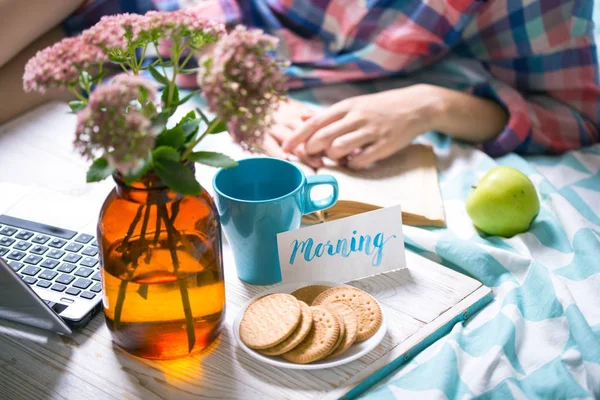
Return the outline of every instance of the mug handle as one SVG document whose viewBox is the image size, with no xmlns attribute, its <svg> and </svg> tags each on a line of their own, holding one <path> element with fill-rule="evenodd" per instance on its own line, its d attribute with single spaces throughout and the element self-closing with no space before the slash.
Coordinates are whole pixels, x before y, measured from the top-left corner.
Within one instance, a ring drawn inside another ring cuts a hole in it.
<svg viewBox="0 0 600 400">
<path fill-rule="evenodd" d="M 312 175 L 306 177 L 307 180 L 305 194 L 304 214 L 310 214 L 310 213 L 328 208 L 332 206 L 337 202 L 338 196 L 338 184 L 336 179 L 330 175 Z M 310 195 L 313 187 L 317 186 L 320 185 L 331 185 L 334 193 L 326 198 L 314 201 L 312 200 Z"/>
</svg>

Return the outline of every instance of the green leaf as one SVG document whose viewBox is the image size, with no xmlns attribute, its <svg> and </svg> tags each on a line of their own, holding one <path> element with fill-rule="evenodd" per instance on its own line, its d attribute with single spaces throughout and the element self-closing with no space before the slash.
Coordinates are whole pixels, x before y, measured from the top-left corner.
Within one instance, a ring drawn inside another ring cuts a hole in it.
<svg viewBox="0 0 600 400">
<path fill-rule="evenodd" d="M 154 167 L 157 174 L 169 188 L 183 195 L 197 195 L 201 193 L 202 189 L 191 170 L 179 162 L 172 161 L 172 160 L 159 159 L 154 161 Z"/>
<path fill-rule="evenodd" d="M 192 92 L 183 98 L 179 101 L 178 100 L 177 106 L 181 105 L 185 103 L 191 98 L 197 94 L 201 93 L 200 92 L 200 90 L 197 90 Z"/>
<path fill-rule="evenodd" d="M 174 105 L 178 104 L 180 99 L 179 96 L 179 91 L 178 86 L 174 84 L 173 96 L 172 101 Z"/>
<path fill-rule="evenodd" d="M 162 102 L 167 106 L 170 105 L 172 107 L 176 107 L 179 102 L 179 93 L 177 85 L 173 84 L 173 85 L 169 84 L 169 85 L 165 87 L 162 93 L 161 98 Z M 173 86 L 172 93 L 171 103 L 169 104 L 169 89 L 172 85 L 172 88 Z"/>
<path fill-rule="evenodd" d="M 142 105 L 146 104 L 148 97 L 149 92 L 148 92 L 147 88 L 141 86 L 139 87 L 140 93 L 139 97 L 138 99 L 141 105 L 142 103 Z"/>
<path fill-rule="evenodd" d="M 176 108 L 169 107 L 171 108 L 163 108 L 157 116 L 156 121 L 164 125 L 166 124 L 168 120 L 173 114 L 176 110 Z"/>
<path fill-rule="evenodd" d="M 168 79 L 157 71 L 152 65 L 151 67 L 150 65 L 149 70 L 153 78 L 158 82 L 166 86 L 168 86 L 170 83 Z"/>
<path fill-rule="evenodd" d="M 73 100 L 75 101 L 69 101 L 68 105 L 72 111 L 72 112 L 76 113 L 84 108 L 85 108 L 86 104 L 82 101 L 78 100 Z"/>
<path fill-rule="evenodd" d="M 188 120 L 182 123 L 181 126 L 186 136 L 186 141 L 189 141 L 198 131 L 199 126 L 202 122 L 202 120 L 198 119 L 191 119 L 193 120 Z"/>
<path fill-rule="evenodd" d="M 126 184 L 129 185 L 137 181 L 141 178 L 150 170 L 152 165 L 150 161 L 151 161 L 150 157 L 148 157 L 144 162 L 143 166 L 139 169 L 139 170 L 132 174 L 126 175 L 123 177 Z"/>
<path fill-rule="evenodd" d="M 229 157 L 223 154 L 217 152 L 203 151 L 194 152 L 189 155 L 188 158 L 191 161 L 215 167 L 224 168 L 228 168 L 237 166 L 237 162 Z"/>
<path fill-rule="evenodd" d="M 183 118 L 182 116 L 181 120 L 176 124 L 176 127 L 180 127 L 182 129 L 185 136 L 185 143 L 188 143 L 194 137 L 198 130 L 199 125 L 201 122 L 201 120 L 198 120 L 194 111 L 193 110 L 187 113 Z"/>
<path fill-rule="evenodd" d="M 150 64 L 142 66 L 140 69 L 141 70 L 149 70 L 149 68 L 154 67 L 159 64 L 160 61 L 158 59 L 156 60 Z"/>
<path fill-rule="evenodd" d="M 198 72 L 199 70 L 199 68 L 192 68 L 188 69 L 183 69 L 179 71 L 182 74 L 193 74 Z"/>
<path fill-rule="evenodd" d="M 93 182 L 98 182 L 103 180 L 109 176 L 114 172 L 114 168 L 109 165 L 108 161 L 104 158 L 100 157 L 93 162 L 87 172 L 86 176 L 86 180 L 88 183 Z"/>
<path fill-rule="evenodd" d="M 109 59 L 111 62 L 119 64 L 124 63 L 128 60 L 127 59 L 126 57 L 120 57 L 116 55 L 109 55 Z"/>
<path fill-rule="evenodd" d="M 218 121 L 215 125 L 211 126 L 209 130 L 208 131 L 209 134 L 214 134 L 223 132 L 227 130 L 227 126 L 225 122 L 221 121 Z"/>
<path fill-rule="evenodd" d="M 79 84 L 82 89 L 85 90 L 87 89 L 90 83 L 90 78 L 91 80 L 90 74 L 86 71 L 82 71 L 80 76 L 79 79 Z"/>
<path fill-rule="evenodd" d="M 194 119 L 196 119 L 196 113 L 192 110 L 183 116 L 183 118 L 181 118 L 177 124 L 177 125 L 181 125 L 185 123 L 187 121 Z"/>
<path fill-rule="evenodd" d="M 103 70 L 102 72 L 92 78 L 93 81 L 99 83 L 108 73 L 108 71 L 107 70 Z"/>
<path fill-rule="evenodd" d="M 200 116 L 208 127 L 210 123 L 208 119 L 204 113 L 203 113 L 201 109 L 196 107 L 195 109 Z"/>
<path fill-rule="evenodd" d="M 178 125 L 170 129 L 165 130 L 158 135 L 156 142 L 155 147 L 165 146 L 169 146 L 176 149 L 180 148 L 186 141 L 186 137 L 182 128 L 182 127 Z"/>
<path fill-rule="evenodd" d="M 178 151 L 172 147 L 168 146 L 160 146 L 152 151 L 152 156 L 153 160 L 163 160 L 180 161 L 180 155 Z"/>
</svg>

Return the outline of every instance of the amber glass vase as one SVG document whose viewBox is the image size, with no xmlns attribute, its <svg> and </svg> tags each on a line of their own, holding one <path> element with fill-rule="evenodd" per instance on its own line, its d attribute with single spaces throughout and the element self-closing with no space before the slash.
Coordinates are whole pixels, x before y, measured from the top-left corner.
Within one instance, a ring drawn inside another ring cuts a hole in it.
<svg viewBox="0 0 600 400">
<path fill-rule="evenodd" d="M 100 213 L 98 231 L 103 283 L 103 303 L 106 322 L 115 343 L 128 352 L 139 357 L 158 359 L 178 358 L 198 352 L 207 346 L 219 335 L 225 316 L 225 293 L 222 260 L 221 230 L 215 204 L 207 192 L 194 196 L 181 196 L 165 186 L 157 176 L 150 174 L 128 186 L 117 173 L 114 177 L 116 185 L 107 198 Z"/>
</svg>

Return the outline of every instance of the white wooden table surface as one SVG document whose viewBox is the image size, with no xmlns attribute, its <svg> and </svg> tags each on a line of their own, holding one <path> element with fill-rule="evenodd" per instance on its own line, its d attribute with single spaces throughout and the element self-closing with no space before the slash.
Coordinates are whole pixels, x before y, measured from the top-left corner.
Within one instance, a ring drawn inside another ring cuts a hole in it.
<svg viewBox="0 0 600 400">
<path fill-rule="evenodd" d="M 404 354 L 422 338 L 449 320 L 455 311 L 488 293 L 480 283 L 429 261 L 412 253 L 407 253 L 409 268 L 354 283 L 375 296 L 382 304 L 388 320 L 388 333 L 380 345 L 364 357 L 338 368 L 313 371 L 282 370 L 258 362 L 237 347 L 231 333 L 231 326 L 240 306 L 248 299 L 266 289 L 242 283 L 235 275 L 235 268 L 228 246 L 224 243 L 227 314 L 225 329 L 214 344 L 198 355 L 171 361 L 153 361 L 136 358 L 120 350 L 112 341 L 101 314 L 94 318 L 86 328 L 67 337 L 0 320 L 0 399 L 58 398 L 75 399 L 169 399 L 206 398 L 274 399 L 337 398 L 390 361 Z M 74 119 L 64 104 L 50 103 L 0 127 L 0 213 L 94 233 L 94 226 L 102 201 L 114 183 L 109 179 L 99 184 L 85 184 L 85 173 L 88 164 L 72 151 Z M 210 190 L 211 170 L 199 169 L 198 177 L 206 188 Z M 216 137 L 214 142 L 207 142 L 207 148 L 215 149 L 226 136 Z M 9 206 L 19 197 L 17 205 Z"/>
</svg>

